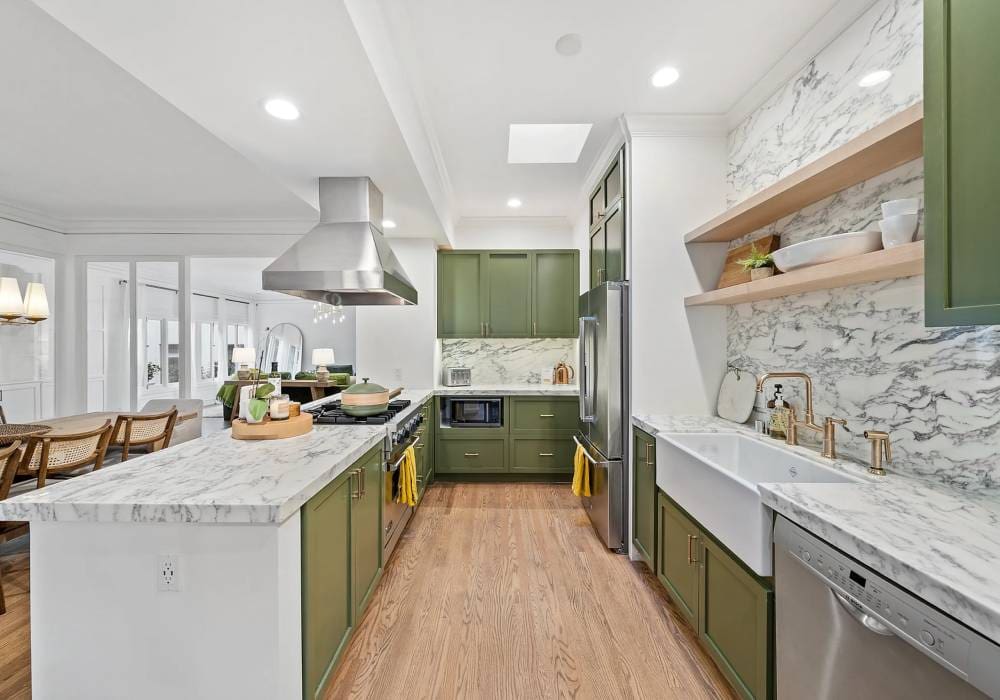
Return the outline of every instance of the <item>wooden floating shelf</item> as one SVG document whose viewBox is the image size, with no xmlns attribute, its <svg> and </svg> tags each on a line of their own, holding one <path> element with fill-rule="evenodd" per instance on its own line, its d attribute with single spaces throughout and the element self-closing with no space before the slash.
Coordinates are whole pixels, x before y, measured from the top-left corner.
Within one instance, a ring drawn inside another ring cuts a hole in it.
<svg viewBox="0 0 1000 700">
<path fill-rule="evenodd" d="M 685 236 L 685 243 L 725 242 L 733 240 L 759 229 L 822 199 L 922 156 L 923 152 L 923 103 L 918 103 L 895 115 L 882 123 L 731 208 Z"/>
<path fill-rule="evenodd" d="M 685 298 L 685 306 L 720 305 L 729 305 L 762 300 L 819 290 L 924 274 L 924 241 L 917 241 L 912 243 L 797 270 L 767 278 L 691 296 Z"/>
</svg>

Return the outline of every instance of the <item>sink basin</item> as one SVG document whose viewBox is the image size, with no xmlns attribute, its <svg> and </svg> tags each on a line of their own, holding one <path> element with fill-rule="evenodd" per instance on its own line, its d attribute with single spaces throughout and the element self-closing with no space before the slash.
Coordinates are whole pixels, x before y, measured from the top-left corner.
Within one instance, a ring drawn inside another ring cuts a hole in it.
<svg viewBox="0 0 1000 700">
<path fill-rule="evenodd" d="M 833 235 L 801 242 L 774 251 L 772 255 L 775 266 L 783 272 L 876 251 L 882 248 L 882 239 L 881 232 L 877 230 L 853 232 Z"/>
<path fill-rule="evenodd" d="M 756 484 L 785 482 L 828 483 L 863 481 L 821 463 L 747 436 L 733 433 L 661 433 L 657 438 L 656 484 L 760 576 L 772 576 L 771 516 L 761 501 Z"/>
</svg>

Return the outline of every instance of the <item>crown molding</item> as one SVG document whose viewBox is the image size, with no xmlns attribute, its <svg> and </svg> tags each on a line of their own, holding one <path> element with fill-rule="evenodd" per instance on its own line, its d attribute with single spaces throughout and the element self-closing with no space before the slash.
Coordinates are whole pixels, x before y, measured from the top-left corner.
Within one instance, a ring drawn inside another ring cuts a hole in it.
<svg viewBox="0 0 1000 700">
<path fill-rule="evenodd" d="M 0 219 L 4 219 L 38 228 L 45 229 L 54 233 L 66 233 L 67 221 L 62 219 L 45 214 L 36 210 L 20 206 L 7 202 L 0 201 Z"/>
<path fill-rule="evenodd" d="M 684 136 L 724 136 L 728 134 L 728 124 L 725 114 L 683 114 L 625 113 L 621 118 L 624 130 L 629 139 L 640 137 Z"/>
<path fill-rule="evenodd" d="M 578 197 L 582 201 L 587 202 L 591 192 L 598 181 L 603 175 L 612 157 L 616 153 L 625 145 L 627 136 L 622 119 L 618 117 L 615 121 L 613 130 L 592 159 L 585 175 Z"/>
</svg>

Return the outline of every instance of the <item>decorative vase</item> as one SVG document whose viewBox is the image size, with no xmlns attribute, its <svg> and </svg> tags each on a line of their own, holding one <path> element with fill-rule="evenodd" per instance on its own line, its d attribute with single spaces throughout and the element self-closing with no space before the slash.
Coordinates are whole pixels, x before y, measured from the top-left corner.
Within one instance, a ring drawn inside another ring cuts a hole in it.
<svg viewBox="0 0 1000 700">
<path fill-rule="evenodd" d="M 774 273 L 774 268 L 770 267 L 763 267 L 759 268 L 754 268 L 750 270 L 751 281 L 754 281 L 767 278 L 772 277 Z"/>
</svg>

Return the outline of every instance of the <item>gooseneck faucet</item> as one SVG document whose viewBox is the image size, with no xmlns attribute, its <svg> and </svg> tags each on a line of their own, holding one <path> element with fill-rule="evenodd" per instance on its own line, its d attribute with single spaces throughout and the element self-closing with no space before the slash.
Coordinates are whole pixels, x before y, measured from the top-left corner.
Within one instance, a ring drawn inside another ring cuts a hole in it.
<svg viewBox="0 0 1000 700">
<path fill-rule="evenodd" d="M 805 413 L 804 420 L 798 420 L 793 408 L 789 408 L 789 418 L 786 433 L 786 443 L 790 445 L 798 445 L 798 429 L 803 428 L 811 430 L 823 436 L 822 456 L 830 459 L 836 458 L 835 435 L 835 424 L 846 426 L 846 420 L 835 418 L 826 418 L 823 426 L 816 425 L 813 404 L 813 387 L 811 378 L 803 372 L 769 372 L 764 374 L 758 379 L 756 388 L 758 393 L 763 393 L 764 385 L 768 380 L 778 378 L 797 378 L 803 380 L 805 387 Z"/>
</svg>

